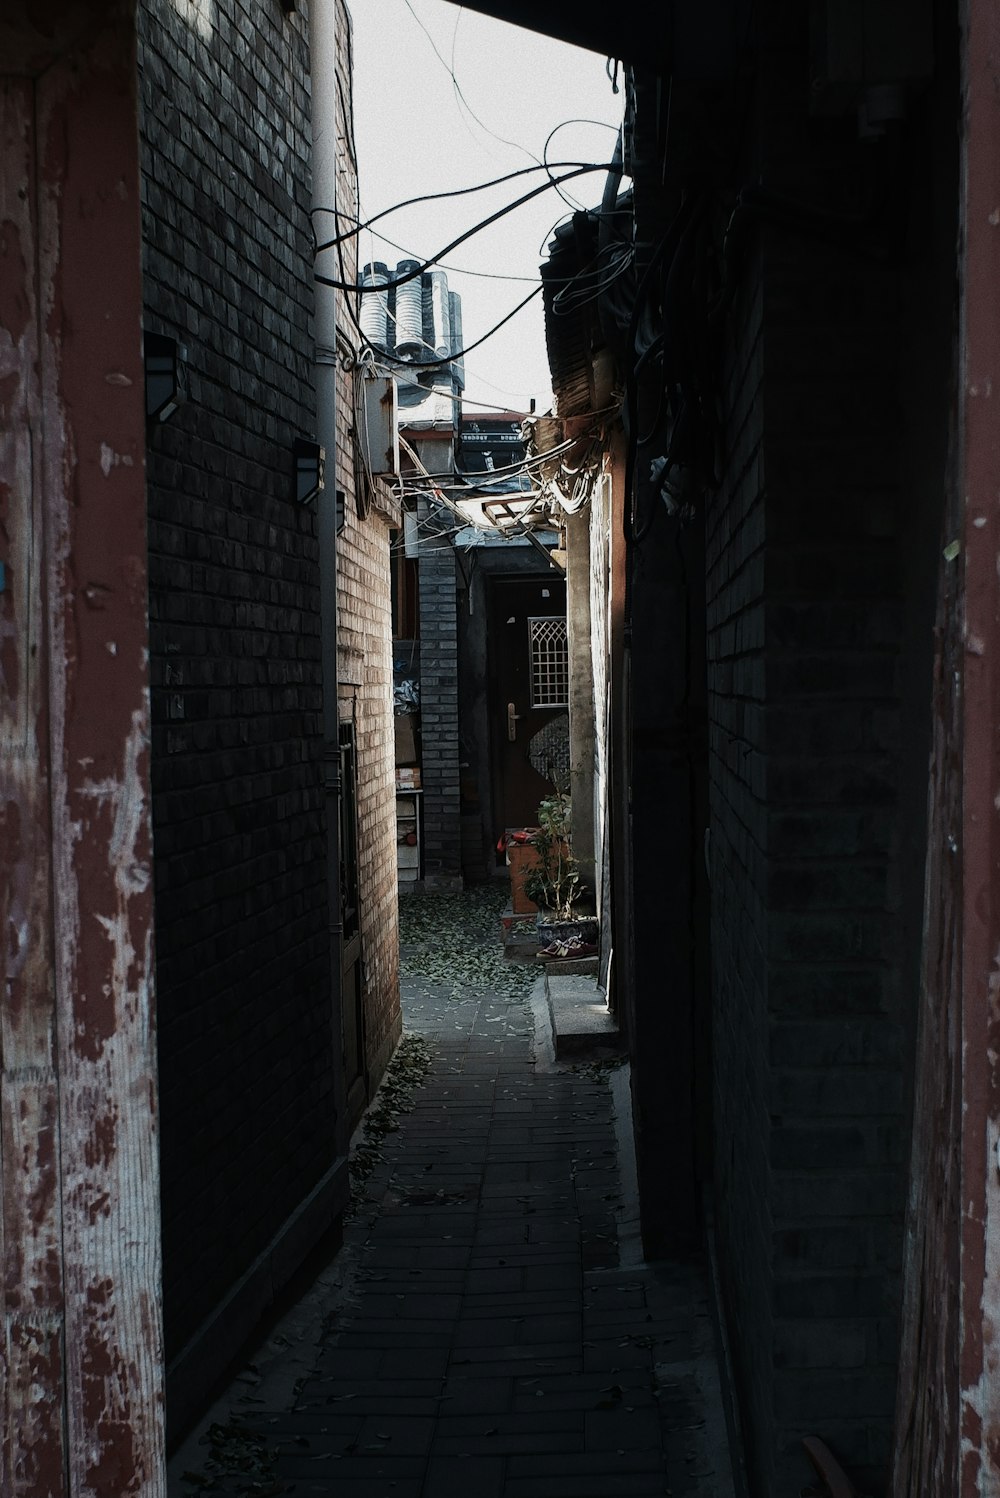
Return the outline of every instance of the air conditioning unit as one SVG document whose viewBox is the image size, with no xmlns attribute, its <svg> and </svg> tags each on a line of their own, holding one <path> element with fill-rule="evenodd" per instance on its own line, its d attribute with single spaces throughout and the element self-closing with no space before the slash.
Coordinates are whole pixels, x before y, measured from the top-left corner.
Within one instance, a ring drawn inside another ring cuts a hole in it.
<svg viewBox="0 0 1000 1498">
<path fill-rule="evenodd" d="M 364 466 L 371 475 L 379 477 L 399 477 L 398 402 L 396 379 L 390 375 L 364 373 L 360 375 L 356 429 L 357 437 Z"/>
</svg>

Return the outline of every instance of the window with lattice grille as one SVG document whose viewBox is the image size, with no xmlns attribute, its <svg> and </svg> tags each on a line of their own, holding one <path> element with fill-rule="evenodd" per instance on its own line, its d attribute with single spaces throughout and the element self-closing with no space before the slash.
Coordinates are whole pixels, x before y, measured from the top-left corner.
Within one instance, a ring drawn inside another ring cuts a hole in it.
<svg viewBox="0 0 1000 1498">
<path fill-rule="evenodd" d="M 531 704 L 533 708 L 565 707 L 568 702 L 568 639 L 566 618 L 556 617 L 532 617 L 528 619 L 529 629 Z"/>
</svg>

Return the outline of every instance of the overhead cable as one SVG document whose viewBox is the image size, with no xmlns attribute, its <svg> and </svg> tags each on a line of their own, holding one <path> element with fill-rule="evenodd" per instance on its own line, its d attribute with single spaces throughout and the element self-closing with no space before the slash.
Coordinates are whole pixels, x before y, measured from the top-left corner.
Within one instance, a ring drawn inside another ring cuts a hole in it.
<svg viewBox="0 0 1000 1498">
<path fill-rule="evenodd" d="M 561 168 L 562 163 L 548 163 L 548 148 L 555 135 L 570 125 L 591 125 L 610 130 L 618 134 L 621 127 L 602 121 L 577 117 L 559 122 L 549 133 L 543 146 L 542 160 L 558 195 L 572 211 L 586 211 L 584 205 L 580 204 L 568 194 L 562 192 L 559 185 L 552 177 L 552 172 Z"/>
<path fill-rule="evenodd" d="M 440 260 L 436 262 L 437 267 L 453 274 L 497 281 L 532 283 L 537 282 L 537 274 L 529 275 L 520 275 L 495 271 L 476 270 L 447 263 Z M 409 247 L 391 239 L 381 232 L 376 236 L 372 234 L 372 240 L 388 246 L 397 251 L 406 258 L 415 258 Z M 366 225 L 343 210 L 338 210 L 336 216 L 341 219 L 354 222 L 357 226 L 356 232 L 365 231 Z M 370 292 L 386 290 L 381 286 L 370 287 Z M 335 242 L 330 240 L 324 248 L 331 247 Z M 374 250 L 370 253 L 372 260 L 376 258 Z M 550 230 L 546 236 L 546 243 L 551 234 Z M 566 281 L 574 278 L 567 276 Z M 351 236 L 345 234 L 345 239 Z"/>
<path fill-rule="evenodd" d="M 450 65 L 440 51 L 433 36 L 409 0 L 403 0 L 407 8 L 420 28 L 424 33 L 434 53 L 450 77 L 456 97 L 483 131 L 499 143 L 520 151 L 532 159 L 537 160 L 527 148 L 516 142 L 505 139 L 489 129 L 479 118 L 471 108 L 458 82 L 454 68 L 455 47 L 459 22 L 461 18 L 461 8 L 457 12 L 452 38 L 452 61 Z"/>
<path fill-rule="evenodd" d="M 509 322 L 543 290 L 540 283 L 509 312 L 479 338 L 446 356 L 429 359 L 409 360 L 388 352 L 376 350 L 378 362 L 387 362 L 419 372 L 430 368 L 447 366 L 454 363 L 480 346 Z M 325 278 L 317 276 L 316 279 L 321 281 Z"/>
<path fill-rule="evenodd" d="M 490 470 L 452 470 L 447 473 L 430 474 L 425 472 L 424 477 L 432 481 L 445 480 L 455 477 L 465 480 L 480 478 L 491 481 L 518 476 L 531 467 L 540 465 L 567 451 L 580 440 L 574 437 L 560 443 L 551 449 L 527 457 L 519 462 Z"/>
<path fill-rule="evenodd" d="M 550 180 L 537 191 L 542 191 L 550 185 L 557 189 L 562 179 L 553 177 L 554 171 L 574 169 L 579 171 L 608 170 L 607 166 L 577 161 L 566 161 L 553 163 L 542 163 L 514 170 L 482 183 L 461 188 L 420 195 L 401 201 L 358 223 L 356 228 L 316 246 L 317 252 L 334 247 L 338 242 L 369 229 L 380 220 L 406 208 L 440 200 L 474 194 L 539 171 L 545 171 Z M 313 208 L 312 213 L 335 213 L 336 209 Z"/>
<path fill-rule="evenodd" d="M 376 287 L 366 288 L 349 281 L 325 276 L 315 272 L 315 279 L 322 284 L 362 294 L 372 291 L 383 293 L 417 279 L 458 246 L 541 194 L 550 190 L 556 181 L 563 182 L 598 171 L 608 171 L 608 163 L 589 165 L 564 173 L 562 177 L 546 181 L 485 218 L 455 238 L 435 254 L 402 276 L 398 276 Z M 320 247 L 320 249 L 339 247 L 347 235 L 340 236 Z"/>
<path fill-rule="evenodd" d="M 427 476 L 427 471 L 417 451 L 409 441 L 400 435 L 398 439 L 400 447 L 416 466 L 419 472 Z M 463 511 L 439 489 L 434 489 L 434 497 L 454 514 L 463 520 L 465 524 L 469 523 L 468 518 Z M 401 475 L 401 489 L 403 476 Z"/>
</svg>

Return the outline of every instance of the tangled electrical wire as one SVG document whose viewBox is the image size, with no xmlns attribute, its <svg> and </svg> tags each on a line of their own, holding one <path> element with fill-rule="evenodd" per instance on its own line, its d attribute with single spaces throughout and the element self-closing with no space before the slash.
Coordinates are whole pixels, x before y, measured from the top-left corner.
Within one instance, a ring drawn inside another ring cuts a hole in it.
<svg viewBox="0 0 1000 1498">
<path fill-rule="evenodd" d="M 354 444 L 356 505 L 362 518 L 388 496 L 372 471 L 368 403 L 364 394 L 364 381 L 391 365 L 409 370 L 420 384 L 426 372 L 454 366 L 503 327 L 544 290 L 539 278 L 505 316 L 475 340 L 445 354 L 422 339 L 423 351 L 406 358 L 373 342 L 360 315 L 362 296 L 383 298 L 388 313 L 395 290 L 419 279 L 467 241 L 541 195 L 553 190 L 571 207 L 577 206 L 565 195 L 564 184 L 610 168 L 608 162 L 549 160 L 551 144 L 563 125 L 557 126 L 545 141 L 541 160 L 481 183 L 442 192 L 421 194 L 368 217 L 361 214 L 357 193 L 357 154 L 349 89 L 337 71 L 338 129 L 354 173 L 350 207 L 317 205 L 313 212 L 314 256 L 336 255 L 336 275 L 317 270 L 315 280 L 337 292 L 336 348 L 317 348 L 318 359 L 339 362 L 352 379 L 354 428 L 365 439 Z M 564 497 L 571 502 L 584 470 L 573 464 L 580 442 L 578 438 L 549 444 L 501 467 L 430 474 L 413 448 L 408 450 L 413 468 L 394 485 L 396 502 L 428 501 L 432 509 L 417 525 L 420 540 L 446 544 L 471 520 L 457 505 L 455 497 L 494 496 L 501 506 L 514 483 L 521 518 L 543 506 L 550 483 L 556 477 L 569 486 Z M 526 189 L 494 212 L 488 213 L 429 258 L 414 259 L 397 274 L 368 285 L 358 283 L 359 237 L 391 214 L 414 204 L 466 197 L 514 181 L 519 181 L 541 172 L 545 180 Z M 560 311 L 589 305 L 630 268 L 631 248 L 618 244 L 559 287 Z M 316 231 L 325 218 L 332 220 L 334 232 L 323 237 Z M 443 527 L 437 518 L 450 512 L 452 524 Z"/>
<path fill-rule="evenodd" d="M 873 202 L 859 213 L 843 213 L 792 200 L 756 184 L 739 189 L 726 208 L 717 191 L 697 186 L 684 193 L 670 225 L 648 255 L 638 284 L 628 328 L 624 421 L 628 439 L 626 465 L 626 537 L 639 544 L 649 533 L 662 501 L 670 515 L 689 513 L 693 495 L 719 487 L 724 465 L 721 370 L 726 321 L 739 284 L 745 251 L 752 229 L 762 223 L 835 247 L 858 257 L 885 261 L 892 244 L 872 237 L 871 230 L 892 230 L 885 192 L 873 191 Z M 644 491 L 653 497 L 644 510 L 641 502 Z M 644 468 L 649 480 L 639 481 Z"/>
<path fill-rule="evenodd" d="M 573 275 L 552 296 L 552 311 L 557 316 L 568 316 L 580 309 L 600 300 L 616 282 L 626 275 L 634 263 L 635 253 L 633 244 L 611 242 L 599 247 L 593 262 Z"/>
<path fill-rule="evenodd" d="M 715 488 L 719 480 L 722 429 L 718 390 L 718 370 L 727 286 L 720 275 L 713 242 L 713 196 L 707 189 L 686 193 L 664 235 L 649 254 L 636 289 L 626 342 L 633 355 L 627 361 L 624 410 L 627 441 L 625 480 L 627 537 L 640 544 L 652 528 L 662 499 L 670 513 L 683 514 L 693 487 Z M 654 499 L 642 514 L 639 497 L 651 487 Z M 652 483 L 638 484 L 638 469 L 643 463 Z"/>
<path fill-rule="evenodd" d="M 604 417 L 617 417 L 619 410 L 617 406 L 604 413 L 595 413 L 595 424 L 587 431 L 572 437 L 557 445 L 537 452 L 534 445 L 544 433 L 545 420 L 536 424 L 529 445 L 530 461 L 536 462 L 540 496 L 550 511 L 557 508 L 568 514 L 577 514 L 589 502 L 597 475 L 601 470 L 607 446 L 607 427 Z"/>
<path fill-rule="evenodd" d="M 491 338 L 543 291 L 540 281 L 502 318 L 478 338 L 445 356 L 407 359 L 389 351 L 376 350 L 361 325 L 355 301 L 362 295 L 386 296 L 390 292 L 420 277 L 462 244 L 535 198 L 566 181 L 607 169 L 607 163 L 557 164 L 568 168 L 559 175 L 551 162 L 520 169 L 482 184 L 414 198 L 363 221 L 351 213 L 349 223 L 330 238 L 315 244 L 316 256 L 332 249 L 337 253 L 339 276 L 330 276 L 316 271 L 315 278 L 318 282 L 344 293 L 347 313 L 363 350 L 369 348 L 377 352 L 380 362 L 422 371 L 453 365 Z M 386 214 L 413 203 L 467 195 L 540 170 L 545 172 L 547 181 L 531 188 L 455 237 L 437 253 L 422 261 L 418 261 L 407 271 L 377 285 L 363 286 L 351 275 L 345 260 L 345 246 L 356 241 L 358 236 Z M 332 212 L 338 226 L 345 222 L 345 216 L 335 210 L 318 209 L 314 212 Z"/>
</svg>

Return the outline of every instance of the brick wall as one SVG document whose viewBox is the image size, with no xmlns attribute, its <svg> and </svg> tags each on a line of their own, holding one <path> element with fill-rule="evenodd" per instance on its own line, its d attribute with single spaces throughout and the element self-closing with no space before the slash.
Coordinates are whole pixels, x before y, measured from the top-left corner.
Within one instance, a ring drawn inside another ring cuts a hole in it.
<svg viewBox="0 0 1000 1498">
<path fill-rule="evenodd" d="M 456 574 L 456 617 L 463 624 L 457 640 L 459 700 L 459 754 L 461 833 L 461 870 L 463 882 L 476 884 L 492 877 L 506 877 L 506 868 L 497 868 L 496 835 L 493 830 L 490 738 L 488 716 L 488 643 L 486 626 L 488 547 L 466 551 L 464 562 L 459 562 Z"/>
<path fill-rule="evenodd" d="M 750 1444 L 770 1427 L 772 1394 L 770 1274 L 772 1223 L 769 1141 L 765 879 L 764 866 L 767 835 L 764 716 L 764 502 L 762 456 L 762 298 L 759 288 L 760 261 L 758 257 L 747 267 L 744 293 L 734 309 L 725 375 L 729 462 L 723 486 L 709 501 L 706 523 L 708 705 L 713 1001 L 714 1163 L 718 1234 L 738 1378 Z"/>
<path fill-rule="evenodd" d="M 345 496 L 345 524 L 338 537 L 338 673 L 341 720 L 354 723 L 356 744 L 360 914 L 362 943 L 365 1070 L 369 1094 L 376 1088 L 401 1034 L 398 961 L 398 923 L 394 762 L 390 527 L 400 525 L 398 504 L 385 484 L 370 482 L 356 455 L 357 372 L 345 371 L 338 388 L 336 484 Z M 350 44 L 350 20 L 346 5 L 338 4 L 338 203 L 346 213 L 357 211 L 357 174 L 352 154 Z M 345 293 L 338 294 L 338 339 L 344 352 L 356 347 L 356 330 L 348 313 Z M 356 275 L 356 243 L 346 242 L 343 263 L 349 279 Z"/>
<path fill-rule="evenodd" d="M 708 520 L 711 735 L 716 1197 L 721 1257 L 756 1492 L 796 1491 L 810 1477 L 800 1438 L 812 1431 L 823 1436 L 862 1489 L 879 1490 L 886 1480 L 899 1344 L 899 1287 L 915 989 L 912 942 L 919 939 L 921 784 L 925 781 L 930 617 L 924 585 L 907 592 L 935 542 L 933 478 L 904 483 L 904 444 L 915 439 L 916 419 L 903 411 L 900 357 L 908 317 L 921 317 L 919 296 L 907 303 L 907 260 L 871 226 L 877 254 L 761 222 L 731 331 L 727 375 L 729 470 Z M 879 170 L 881 196 L 899 192 L 899 157 L 864 155 L 853 118 L 808 118 L 808 17 L 798 6 L 776 3 L 767 8 L 758 146 L 764 182 L 778 193 L 850 212 Z M 943 431 L 945 406 L 929 416 Z M 910 685 L 901 683 L 904 642 Z"/>
<path fill-rule="evenodd" d="M 363 519 L 357 512 L 350 442 L 351 405 L 346 397 L 338 407 L 338 427 L 342 427 L 337 482 L 347 497 L 345 526 L 338 538 L 338 671 L 341 720 L 354 723 L 357 760 L 357 796 L 360 904 L 364 974 L 365 1059 L 370 1089 L 376 1087 L 400 1035 L 394 752 L 392 709 L 391 594 L 389 522 L 375 508 Z"/>
<path fill-rule="evenodd" d="M 893 1410 L 905 1155 L 903 1106 L 903 1005 L 913 998 L 900 992 L 898 790 L 901 731 L 898 672 L 901 625 L 898 554 L 905 535 L 899 507 L 899 426 L 891 398 L 900 307 L 894 276 L 889 268 L 853 265 L 818 246 L 807 253 L 777 241 L 765 251 L 765 392 L 768 488 L 768 934 L 774 1207 L 775 1407 L 779 1453 L 819 1422 L 859 1479 L 875 1484 L 884 1473 Z M 807 380 L 812 398 L 805 404 L 798 395 Z"/>
<path fill-rule="evenodd" d="M 774 1416 L 777 1480 L 804 1472 L 799 1438 L 818 1426 L 861 1486 L 884 1484 L 895 1394 L 902 1211 L 905 1197 L 904 1033 L 913 1022 L 914 994 L 903 990 L 900 933 L 900 763 L 906 752 L 900 715 L 901 557 L 910 538 L 902 494 L 898 350 L 904 321 L 897 247 L 890 245 L 884 261 L 776 230 L 766 234 L 763 263 L 765 459 L 767 490 L 767 622 L 768 932 L 773 1196 Z M 874 166 L 858 143 L 855 119 L 815 122 L 804 130 L 805 88 L 788 87 L 791 62 L 807 55 L 808 25 L 793 7 L 777 6 L 768 67 L 786 86 L 768 90 L 763 149 L 768 179 L 777 191 L 794 191 L 850 211 L 873 170 L 885 173 L 880 192 L 895 193 L 895 162 L 887 146 Z"/>
<path fill-rule="evenodd" d="M 435 519 L 427 502 L 421 501 L 418 512 L 421 534 L 429 538 L 421 548 L 419 589 L 423 803 L 423 860 L 425 885 L 449 888 L 461 888 L 462 866 L 458 709 L 458 642 L 456 600 L 456 562 L 452 546 L 436 534 L 451 529 L 452 522 L 442 515 Z"/>
<path fill-rule="evenodd" d="M 895 760 L 901 738 L 895 675 L 900 627 L 893 549 L 892 435 L 880 431 L 876 449 L 851 420 L 876 403 L 879 310 L 893 305 L 889 286 L 855 284 L 847 294 L 864 301 L 868 317 L 828 335 L 843 350 L 857 338 L 853 384 L 873 383 L 847 401 L 837 380 L 815 395 L 818 328 L 807 330 L 806 286 L 845 290 L 843 265 L 792 252 L 769 235 L 763 258 L 764 340 L 760 341 L 760 297 L 752 297 L 730 369 L 733 470 L 709 520 L 709 571 L 716 1182 L 725 1270 L 759 1491 L 806 1477 L 799 1438 L 818 1427 L 861 1481 L 877 1481 L 884 1469 L 894 1394 L 901 1211 L 904 1191 L 903 1037 L 898 976 Z"/>
<path fill-rule="evenodd" d="M 148 459 L 157 975 L 162 1109 L 164 1287 L 168 1354 L 175 1358 L 326 1178 L 335 1156 L 325 837 L 320 780 L 322 705 L 316 517 L 290 500 L 291 442 L 313 430 L 308 13 L 218 0 L 210 7 L 140 6 L 144 266 L 147 327 L 175 338 L 187 349 L 188 400 L 151 438 Z M 202 1379 L 239 1330 L 238 1317 L 199 1361 Z M 275 1288 L 270 1279 L 247 1314 L 253 1317 Z"/>
</svg>

